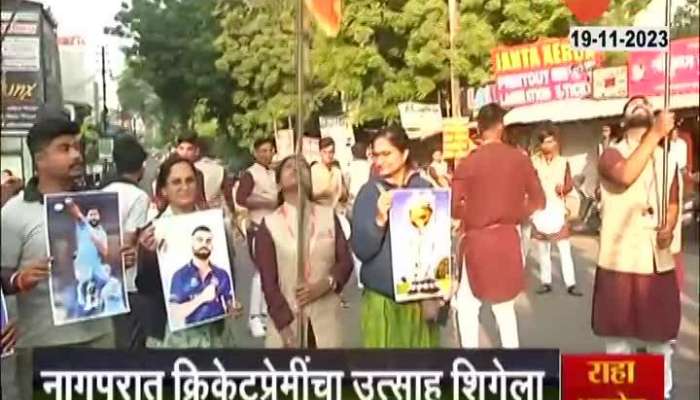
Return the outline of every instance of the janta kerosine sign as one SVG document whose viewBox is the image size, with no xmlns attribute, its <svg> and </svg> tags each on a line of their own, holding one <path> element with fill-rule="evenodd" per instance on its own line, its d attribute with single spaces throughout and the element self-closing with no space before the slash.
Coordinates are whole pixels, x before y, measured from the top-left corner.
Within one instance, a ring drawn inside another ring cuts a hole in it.
<svg viewBox="0 0 700 400">
<path fill-rule="evenodd" d="M 502 105 L 511 107 L 551 101 L 586 97 L 591 94 L 591 68 L 598 64 L 601 57 L 593 51 L 580 51 L 572 49 L 566 37 L 539 41 L 531 44 L 506 47 L 498 47 L 492 50 L 491 59 L 496 82 L 497 101 Z"/>
</svg>

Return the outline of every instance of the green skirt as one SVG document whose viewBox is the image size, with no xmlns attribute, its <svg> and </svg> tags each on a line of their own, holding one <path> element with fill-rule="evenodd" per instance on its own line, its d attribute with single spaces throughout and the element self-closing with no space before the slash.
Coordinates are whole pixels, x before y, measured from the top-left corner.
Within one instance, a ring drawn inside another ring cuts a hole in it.
<svg viewBox="0 0 700 400">
<path fill-rule="evenodd" d="M 413 302 L 401 304 L 370 290 L 365 289 L 362 298 L 361 326 L 363 335 L 363 343 L 365 348 L 435 348 L 440 346 L 440 336 L 439 325 L 435 323 L 429 323 L 423 320 L 421 307 L 419 302 Z"/>
<path fill-rule="evenodd" d="M 236 347 L 232 329 L 228 320 L 221 320 L 208 324 L 194 327 L 180 331 L 172 332 L 167 329 L 163 340 L 159 340 L 152 337 L 147 338 L 146 348 L 157 349 L 196 349 L 219 348 L 231 348 Z"/>
</svg>

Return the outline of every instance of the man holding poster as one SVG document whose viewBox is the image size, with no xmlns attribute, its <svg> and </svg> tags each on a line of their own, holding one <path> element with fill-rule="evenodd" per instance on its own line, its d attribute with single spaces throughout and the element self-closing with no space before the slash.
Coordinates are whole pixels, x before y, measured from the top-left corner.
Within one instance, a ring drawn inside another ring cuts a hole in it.
<svg viewBox="0 0 700 400">
<path fill-rule="evenodd" d="M 466 267 L 467 274 L 462 279 L 457 297 L 458 323 L 463 347 L 478 348 L 479 328 L 479 312 L 482 301 L 490 302 L 499 328 L 502 348 L 519 348 L 519 342 L 517 322 L 514 305 L 515 298 L 524 288 L 523 260 L 519 235 L 517 228 L 520 222 L 534 211 L 545 207 L 545 197 L 536 173 L 529 159 L 519 150 L 503 142 L 505 110 L 494 103 L 481 108 L 477 122 L 482 141 L 480 146 L 458 165 L 453 183 L 453 216 L 462 220 L 464 239 L 460 253 L 465 255 Z"/>
<path fill-rule="evenodd" d="M 35 163 L 36 176 L 29 180 L 23 192 L 9 200 L 2 208 L 2 270 L 13 276 L 10 282 L 12 292 L 17 291 L 17 328 L 22 334 L 18 340 L 16 378 L 20 390 L 19 399 L 32 399 L 33 348 L 53 346 L 112 347 L 114 343 L 110 319 L 98 319 L 60 326 L 54 326 L 53 322 L 48 275 L 48 267 L 45 212 L 43 203 L 45 194 L 71 191 L 82 172 L 83 163 L 79 141 L 79 126 L 70 120 L 66 114 L 60 111 L 48 111 L 41 115 L 28 133 L 27 144 Z"/>
<path fill-rule="evenodd" d="M 9 322 L 9 317 L 3 292 L 0 289 L 0 334 L 1 336 L 0 357 L 10 356 L 14 352 L 14 348 L 17 339 L 16 330 L 14 324 Z"/>
</svg>

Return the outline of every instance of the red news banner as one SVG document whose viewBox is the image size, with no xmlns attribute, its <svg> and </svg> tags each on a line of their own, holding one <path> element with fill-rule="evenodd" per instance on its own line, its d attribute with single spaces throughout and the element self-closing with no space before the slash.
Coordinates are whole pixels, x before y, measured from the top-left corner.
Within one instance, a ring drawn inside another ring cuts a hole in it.
<svg viewBox="0 0 700 400">
<path fill-rule="evenodd" d="M 663 356 L 646 354 L 640 355 L 621 355 L 590 354 L 586 355 L 562 355 L 562 400 L 664 400 L 664 373 Z"/>
</svg>

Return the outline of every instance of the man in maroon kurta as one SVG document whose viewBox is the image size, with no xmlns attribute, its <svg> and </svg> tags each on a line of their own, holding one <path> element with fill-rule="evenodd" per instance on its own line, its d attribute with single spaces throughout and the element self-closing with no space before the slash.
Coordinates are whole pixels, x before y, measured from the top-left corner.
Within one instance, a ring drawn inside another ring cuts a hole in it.
<svg viewBox="0 0 700 400">
<path fill-rule="evenodd" d="M 466 279 L 462 279 L 457 297 L 458 319 L 463 347 L 478 347 L 478 314 L 482 300 L 492 303 L 501 338 L 501 345 L 506 348 L 518 348 L 519 343 L 514 305 L 514 299 L 524 287 L 523 264 L 520 240 L 517 228 L 520 222 L 534 211 L 545 207 L 545 197 L 534 169 L 529 159 L 518 150 L 502 142 L 504 127 L 503 122 L 504 110 L 497 105 L 491 103 L 480 110 L 478 118 L 478 127 L 482 141 L 480 147 L 456 168 L 453 185 L 453 216 L 461 219 L 464 238 L 461 251 L 466 265 Z"/>
</svg>

